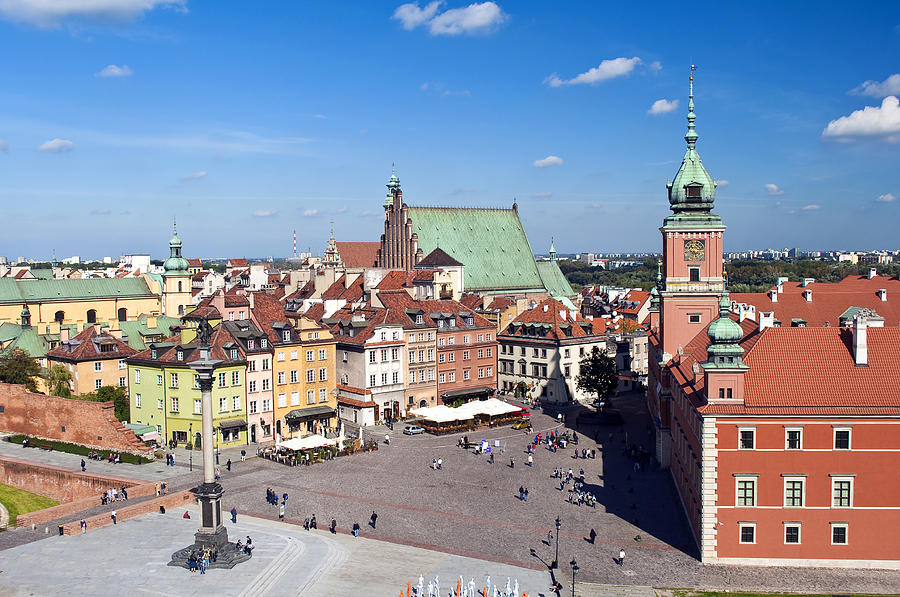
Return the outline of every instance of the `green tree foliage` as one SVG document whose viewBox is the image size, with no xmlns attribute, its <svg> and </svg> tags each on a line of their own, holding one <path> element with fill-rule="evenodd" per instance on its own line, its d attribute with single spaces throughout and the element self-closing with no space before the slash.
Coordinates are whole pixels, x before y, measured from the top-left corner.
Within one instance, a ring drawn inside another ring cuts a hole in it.
<svg viewBox="0 0 900 597">
<path fill-rule="evenodd" d="M 41 376 L 41 368 L 33 358 L 23 351 L 17 349 L 0 356 L 0 382 L 12 384 L 24 384 L 28 390 L 33 392 L 37 391 L 35 378 Z"/>
<path fill-rule="evenodd" d="M 576 379 L 577 388 L 583 391 L 596 393 L 598 398 L 598 412 L 600 412 L 615 391 L 618 384 L 616 365 L 615 360 L 595 346 L 591 352 L 580 360 L 580 372 Z"/>
<path fill-rule="evenodd" d="M 613 270 L 607 270 L 600 267 L 593 267 L 586 263 L 572 260 L 561 260 L 557 262 L 561 270 L 573 288 L 580 288 L 586 286 L 612 286 L 643 289 L 648 290 L 656 283 L 657 267 L 658 260 L 654 258 L 645 259 L 641 265 L 624 267 Z"/>
<path fill-rule="evenodd" d="M 50 388 L 51 395 L 67 398 L 71 396 L 71 392 L 69 387 L 69 383 L 72 378 L 71 374 L 67 368 L 61 364 L 53 364 L 48 373 L 47 378 Z"/>
<path fill-rule="evenodd" d="M 126 422 L 129 418 L 129 401 L 126 388 L 113 386 L 103 386 L 93 393 L 75 397 L 80 400 L 103 402 L 111 401 L 114 403 L 115 415 L 118 420 Z"/>
</svg>

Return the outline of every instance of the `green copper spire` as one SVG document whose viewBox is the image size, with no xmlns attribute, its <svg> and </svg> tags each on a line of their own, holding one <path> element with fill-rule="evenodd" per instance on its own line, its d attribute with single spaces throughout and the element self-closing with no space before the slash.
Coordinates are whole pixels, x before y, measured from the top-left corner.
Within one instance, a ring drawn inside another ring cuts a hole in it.
<svg viewBox="0 0 900 597">
<path fill-rule="evenodd" d="M 166 259 L 163 265 L 164 271 L 164 275 L 182 275 L 186 274 L 190 264 L 181 256 L 182 247 L 182 243 L 177 233 L 177 222 L 173 220 L 173 236 L 170 240 L 170 257 Z"/>
<path fill-rule="evenodd" d="M 680 167 L 674 179 L 667 184 L 670 206 L 676 216 L 697 217 L 719 220 L 717 216 L 710 213 L 714 206 L 716 184 L 705 169 L 696 150 L 696 144 L 699 136 L 696 131 L 695 123 L 696 117 L 694 110 L 693 75 L 695 68 L 692 64 L 689 80 L 690 87 L 687 119 L 688 129 L 684 137 L 687 144 L 687 149 Z"/>
<path fill-rule="evenodd" d="M 556 256 L 557 252 L 556 250 L 553 242 L 553 238 L 551 236 L 551 245 L 549 250 L 549 254 L 551 262 L 556 260 Z"/>
<path fill-rule="evenodd" d="M 395 190 L 400 190 L 400 183 L 399 179 L 396 174 L 396 170 L 393 163 L 392 165 L 392 174 L 387 184 L 386 184 L 388 191 L 385 200 L 385 206 L 393 205 L 394 194 Z"/>
<path fill-rule="evenodd" d="M 658 262 L 657 267 L 657 280 L 655 285 L 650 289 L 650 311 L 659 311 L 659 293 L 663 286 L 662 285 L 661 262 Z"/>
<path fill-rule="evenodd" d="M 706 332 L 711 343 L 707 347 L 708 359 L 704 364 L 704 368 L 723 368 L 727 369 L 742 368 L 747 368 L 742 361 L 744 350 L 739 344 L 744 335 L 743 328 L 729 316 L 731 303 L 727 291 L 723 290 L 719 304 L 719 317 L 710 324 Z"/>
</svg>

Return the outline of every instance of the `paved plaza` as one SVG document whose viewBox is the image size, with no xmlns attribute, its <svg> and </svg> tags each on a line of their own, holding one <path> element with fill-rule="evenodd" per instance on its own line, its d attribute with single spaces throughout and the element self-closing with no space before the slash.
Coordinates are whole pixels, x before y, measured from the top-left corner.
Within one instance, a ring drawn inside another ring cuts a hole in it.
<svg viewBox="0 0 900 597">
<path fill-rule="evenodd" d="M 80 541 L 106 545 L 108 556 L 90 557 L 120 565 L 101 567 L 115 585 L 117 574 L 147 576 L 141 590 L 152 592 L 157 579 L 169 579 L 181 592 L 217 580 L 225 586 L 217 594 L 295 594 L 298 587 L 331 587 L 336 595 L 351 594 L 377 580 L 385 595 L 396 594 L 405 583 L 439 574 L 444 588 L 460 574 L 477 580 L 487 574 L 515 577 L 531 596 L 545 592 L 551 581 L 547 566 L 553 559 L 557 539 L 547 537 L 559 515 L 559 580 L 568 586 L 572 558 L 579 562 L 578 586 L 580 595 L 626 594 L 611 586 L 632 585 L 639 595 L 652 587 L 839 593 L 900 593 L 900 572 L 876 570 L 702 566 L 699 562 L 667 471 L 635 471 L 634 462 L 624 455 L 625 445 L 649 443 L 642 398 L 633 394 L 617 403 L 627 423 L 624 427 L 579 428 L 579 448 L 597 448 L 597 459 L 573 458 L 574 448 L 553 453 L 541 445 L 534 456 L 534 467 L 527 467 L 525 448 L 532 435 L 506 427 L 471 434 L 468 439 L 498 441 L 503 449 L 490 465 L 487 457 L 456 446 L 460 436 L 403 436 L 397 425 L 390 444 L 372 452 L 305 467 L 289 467 L 254 457 L 242 463 L 235 454 L 230 473 L 221 459 L 224 509 L 238 508 L 238 526 L 228 525 L 232 538 L 249 532 L 259 547 L 251 564 L 228 571 L 211 570 L 209 578 L 178 584 L 187 572 L 164 567 L 172 551 L 189 543 L 197 522 L 152 514 L 76 537 L 52 538 L 12 547 L 25 541 L 0 541 L 0 566 L 4 567 L 0 579 L 21 579 L 28 587 L 51 579 L 16 563 L 26 561 L 62 562 L 73 570 L 60 574 L 59 582 L 87 582 L 99 574 L 81 560 L 96 547 L 82 549 Z M 584 471 L 586 483 L 599 497 L 596 509 L 568 503 L 551 471 L 556 467 Z M 169 474 L 173 488 L 190 487 L 200 481 L 199 466 L 191 475 L 185 467 L 115 465 L 116 474 L 127 476 L 132 469 L 146 469 L 148 475 Z M 533 412 L 535 432 L 575 426 L 577 413 L 569 411 L 561 425 L 552 413 Z M 265 503 L 265 488 L 289 494 L 285 522 L 277 522 L 278 509 Z M 288 593 L 278 590 L 280 580 L 259 590 L 257 578 L 278 576 L 266 567 L 283 572 Z M 56 465 L 76 468 L 79 458 L 55 453 Z M 303 518 L 316 514 L 319 533 L 302 531 Z M 19 528 L 9 534 L 36 539 L 43 533 Z M 363 527 L 359 540 L 347 535 L 355 521 Z M 615 562 L 620 547 L 628 553 L 623 566 Z M 519 486 L 529 488 L 528 502 L 519 500 Z M 431 470 L 432 458 L 442 458 L 443 470 Z M 339 533 L 331 536 L 326 530 L 333 517 Z M 373 510 L 378 513 L 377 529 L 368 524 Z M 587 538 L 592 528 L 597 534 L 593 544 Z"/>
</svg>

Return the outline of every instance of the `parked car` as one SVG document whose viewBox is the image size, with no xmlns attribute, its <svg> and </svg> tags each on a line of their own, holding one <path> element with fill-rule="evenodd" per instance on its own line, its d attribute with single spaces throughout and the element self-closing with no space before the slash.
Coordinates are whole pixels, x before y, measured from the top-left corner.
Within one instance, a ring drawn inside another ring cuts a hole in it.
<svg viewBox="0 0 900 597">
<path fill-rule="evenodd" d="M 425 433 L 425 429 L 416 425 L 408 425 L 404 428 L 403 433 L 407 435 L 413 435 Z"/>
<path fill-rule="evenodd" d="M 529 420 L 522 420 L 513 424 L 512 428 L 517 430 L 521 429 L 525 429 L 531 426 L 531 424 Z"/>
</svg>

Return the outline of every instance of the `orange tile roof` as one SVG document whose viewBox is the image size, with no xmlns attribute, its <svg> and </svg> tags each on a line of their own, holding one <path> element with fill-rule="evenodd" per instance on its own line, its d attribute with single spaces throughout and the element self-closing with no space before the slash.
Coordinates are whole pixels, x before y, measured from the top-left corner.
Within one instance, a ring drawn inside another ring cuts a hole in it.
<svg viewBox="0 0 900 597">
<path fill-rule="evenodd" d="M 243 258 L 238 258 L 234 259 L 229 259 L 228 264 L 231 267 L 247 267 L 248 263 L 247 259 Z"/>
<path fill-rule="evenodd" d="M 534 308 L 522 312 L 502 331 L 500 335 L 517 337 L 522 336 L 535 337 L 531 334 L 525 334 L 526 328 L 531 324 L 549 324 L 544 335 L 546 339 L 564 340 L 571 338 L 582 338 L 590 336 L 603 334 L 606 328 L 606 321 L 600 318 L 586 319 L 576 310 L 574 320 L 570 311 L 560 302 L 552 298 L 546 298 Z M 565 328 L 572 329 L 570 336 L 565 333 Z"/>
<path fill-rule="evenodd" d="M 58 346 L 47 353 L 48 358 L 56 360 L 77 361 L 88 361 L 110 359 L 120 359 L 135 355 L 137 351 L 124 342 L 106 333 L 97 331 L 95 326 L 91 325 L 69 340 L 60 342 Z M 102 353 L 100 349 L 101 344 L 114 347 L 112 351 Z"/>
<path fill-rule="evenodd" d="M 768 293 L 733 293 L 729 296 L 733 302 L 756 306 L 757 312 L 774 312 L 776 318 L 787 327 L 794 318 L 804 319 L 808 326 L 821 327 L 827 322 L 832 326 L 840 326 L 839 316 L 848 308 L 852 306 L 872 309 L 885 319 L 885 326 L 894 327 L 900 325 L 900 279 L 884 276 L 877 276 L 870 280 L 865 276 L 849 276 L 836 283 L 814 282 L 805 288 L 798 282 L 789 282 L 782 284 L 783 292 L 777 296 L 777 302 L 772 302 Z M 880 289 L 886 289 L 887 301 L 881 301 L 877 294 Z M 803 295 L 803 290 L 810 290 L 812 301 L 806 301 Z"/>
<path fill-rule="evenodd" d="M 374 267 L 378 250 L 381 248 L 380 242 L 336 242 L 337 249 L 344 266 L 353 268 L 364 267 Z"/>
</svg>

